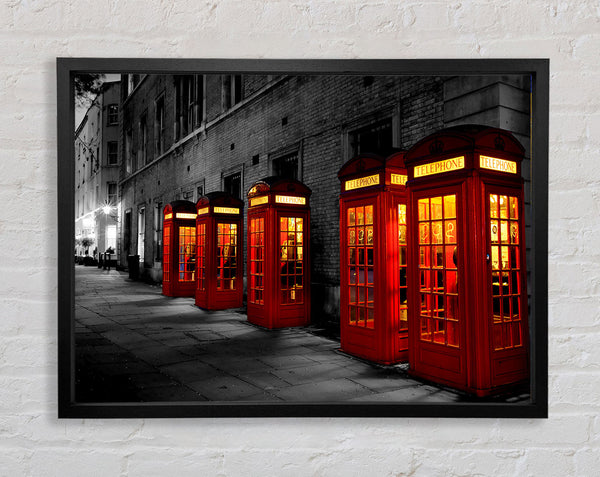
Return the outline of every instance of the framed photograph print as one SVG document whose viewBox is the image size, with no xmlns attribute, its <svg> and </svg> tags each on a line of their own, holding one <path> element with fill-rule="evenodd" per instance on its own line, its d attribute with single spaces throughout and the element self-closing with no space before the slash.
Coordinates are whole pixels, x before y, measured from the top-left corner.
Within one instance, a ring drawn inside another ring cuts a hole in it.
<svg viewBox="0 0 600 477">
<path fill-rule="evenodd" d="M 549 61 L 544 59 L 434 60 L 265 60 L 58 58 L 58 277 L 59 417 L 389 417 L 547 417 L 547 341 L 548 129 Z"/>
</svg>

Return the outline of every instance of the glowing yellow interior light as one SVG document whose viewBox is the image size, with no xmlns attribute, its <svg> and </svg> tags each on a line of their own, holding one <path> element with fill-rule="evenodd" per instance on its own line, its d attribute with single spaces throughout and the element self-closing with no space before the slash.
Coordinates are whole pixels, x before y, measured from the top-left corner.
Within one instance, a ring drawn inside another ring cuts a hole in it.
<svg viewBox="0 0 600 477">
<path fill-rule="evenodd" d="M 227 214 L 239 214 L 241 209 L 237 208 L 225 207 L 214 207 L 214 213 Z"/>
<path fill-rule="evenodd" d="M 465 167 L 464 160 L 464 156 L 461 156 L 453 158 L 445 159 L 444 160 L 422 165 L 415 166 L 414 171 L 414 177 L 420 177 L 463 169 Z"/>
<path fill-rule="evenodd" d="M 407 181 L 408 175 L 394 174 L 392 172 L 391 177 L 391 183 L 397 185 L 405 185 Z"/>
<path fill-rule="evenodd" d="M 290 196 L 276 195 L 275 200 L 276 203 L 288 204 L 299 205 L 305 205 L 307 200 L 303 197 Z"/>
<path fill-rule="evenodd" d="M 197 215 L 203 215 L 209 212 L 209 207 L 203 207 L 205 208 L 198 209 Z"/>
<path fill-rule="evenodd" d="M 269 202 L 269 197 L 267 196 L 260 196 L 262 197 L 258 197 L 250 199 L 250 206 L 256 206 L 264 204 Z"/>
<path fill-rule="evenodd" d="M 176 213 L 176 218 L 179 219 L 194 219 L 196 218 L 196 214 L 190 213 Z"/>
<path fill-rule="evenodd" d="M 513 161 L 506 160 L 487 156 L 480 155 L 480 168 L 515 174 L 517 173 L 517 163 Z"/>
<path fill-rule="evenodd" d="M 172 213 L 168 213 L 167 215 L 166 213 L 164 219 L 166 220 L 171 219 L 173 215 Z"/>
<path fill-rule="evenodd" d="M 379 184 L 379 174 L 375 174 L 377 175 L 373 175 L 359 178 L 346 181 L 344 190 L 346 191 L 361 188 L 367 187 Z"/>
</svg>

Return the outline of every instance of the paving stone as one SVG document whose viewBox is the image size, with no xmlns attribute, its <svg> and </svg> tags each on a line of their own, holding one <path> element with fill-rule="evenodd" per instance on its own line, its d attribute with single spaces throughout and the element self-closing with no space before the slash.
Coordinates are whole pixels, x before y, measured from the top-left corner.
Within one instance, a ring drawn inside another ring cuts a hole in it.
<svg viewBox="0 0 600 477">
<path fill-rule="evenodd" d="M 276 390 L 286 388 L 292 385 L 269 371 L 261 371 L 263 372 L 250 373 L 239 377 L 244 381 L 266 391 Z"/>
<path fill-rule="evenodd" d="M 228 374 L 236 376 L 243 376 L 252 373 L 271 370 L 274 368 L 264 363 L 255 357 L 247 357 L 245 358 L 232 360 L 230 359 L 223 359 L 215 363 L 214 366 Z"/>
<path fill-rule="evenodd" d="M 310 383 L 317 383 L 334 379 L 351 377 L 354 373 L 343 367 L 330 363 L 315 363 L 308 366 L 297 367 L 289 369 L 276 369 L 271 373 L 294 385 Z"/>
<path fill-rule="evenodd" d="M 358 374 L 349 378 L 353 381 L 369 389 L 374 392 L 380 393 L 384 393 L 397 390 L 409 386 L 415 386 L 414 381 L 408 384 L 406 379 L 397 375 L 386 376 L 379 373 L 373 373 L 372 375 Z"/>
<path fill-rule="evenodd" d="M 95 371 L 108 376 L 136 375 L 136 374 L 153 372 L 155 368 L 145 363 L 137 361 L 130 362 L 128 360 L 127 362 L 100 364 L 89 366 Z"/>
<path fill-rule="evenodd" d="M 157 387 L 139 390 L 137 394 L 140 401 L 147 402 L 186 402 L 207 401 L 207 399 L 191 389 L 184 386 L 165 386 L 163 387 Z"/>
<path fill-rule="evenodd" d="M 343 378 L 332 380 L 324 381 L 317 383 L 311 383 L 294 386 L 279 390 L 271 391 L 274 395 L 287 402 L 336 402 L 347 401 L 352 399 L 372 395 L 371 391 L 348 379 Z"/>
<path fill-rule="evenodd" d="M 258 359 L 264 363 L 276 369 L 287 369 L 312 365 L 316 363 L 305 356 L 296 355 L 286 356 L 276 355 L 271 355 L 269 356 L 259 356 Z"/>
<path fill-rule="evenodd" d="M 221 373 L 214 367 L 196 360 L 183 362 L 162 366 L 159 368 L 161 372 L 172 377 L 181 382 L 188 382 L 204 380 L 210 378 L 220 375 Z"/>
<path fill-rule="evenodd" d="M 224 375 L 208 379 L 190 383 L 188 386 L 202 395 L 212 401 L 235 401 L 246 397 L 258 395 L 263 392 L 260 388 L 232 376 Z"/>
<path fill-rule="evenodd" d="M 101 336 L 111 341 L 112 342 L 124 347 L 135 345 L 136 347 L 151 346 L 156 345 L 156 342 L 143 335 L 139 333 L 130 331 L 124 328 L 120 331 L 112 331 L 106 332 L 101 334 Z"/>
<path fill-rule="evenodd" d="M 448 402 L 447 395 L 439 394 L 437 398 L 434 397 L 441 391 L 439 389 L 426 387 L 420 384 L 407 384 L 395 390 L 386 392 L 374 393 L 366 397 L 364 396 L 349 399 L 353 401 L 392 402 L 402 403 L 409 402 Z M 456 401 L 458 396 L 452 396 L 451 402 Z"/>
<path fill-rule="evenodd" d="M 137 358 L 153 365 L 158 366 L 167 364 L 178 363 L 190 360 L 190 357 L 170 348 L 160 345 L 155 345 L 152 347 L 143 348 L 130 351 Z"/>
<path fill-rule="evenodd" d="M 129 376 L 129 380 L 136 388 L 143 389 L 156 388 L 168 386 L 175 386 L 179 385 L 179 383 L 167 376 L 161 373 L 157 372 L 152 372 L 150 373 L 144 373 L 132 375 Z"/>
</svg>

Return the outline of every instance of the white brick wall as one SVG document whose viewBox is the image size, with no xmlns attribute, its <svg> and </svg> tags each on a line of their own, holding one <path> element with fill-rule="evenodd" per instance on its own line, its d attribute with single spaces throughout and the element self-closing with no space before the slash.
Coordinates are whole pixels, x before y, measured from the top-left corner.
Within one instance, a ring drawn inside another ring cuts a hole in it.
<svg viewBox="0 0 600 477">
<path fill-rule="evenodd" d="M 0 343 L 0 476 L 10 476 L 287 475 L 411 475 L 415 476 L 514 475 L 598 475 L 600 467 L 600 329 L 600 61 L 600 8 L 598 1 L 516 0 L 466 0 L 460 1 L 326 0 L 223 0 L 156 2 L 5 0 L 0 5 L 0 200 L 5 204 L 0 213 L 0 298 L 2 305 Z M 551 58 L 549 322 L 550 414 L 549 420 L 328 419 L 56 420 L 56 108 L 55 57 L 59 56 L 336 58 L 545 57 Z"/>
</svg>

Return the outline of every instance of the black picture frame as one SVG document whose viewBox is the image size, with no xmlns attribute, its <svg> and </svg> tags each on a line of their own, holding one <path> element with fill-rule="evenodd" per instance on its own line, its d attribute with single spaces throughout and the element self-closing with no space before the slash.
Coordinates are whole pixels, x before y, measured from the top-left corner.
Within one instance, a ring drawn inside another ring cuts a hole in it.
<svg viewBox="0 0 600 477">
<path fill-rule="evenodd" d="M 546 418 L 548 414 L 548 326 L 547 313 L 548 192 L 549 59 L 442 59 L 384 60 L 265 60 L 243 59 L 151 59 L 129 58 L 57 58 L 58 174 L 58 418 L 114 418 L 251 417 L 435 417 Z M 75 359 L 74 344 L 75 273 L 72 257 L 74 245 L 74 129 L 74 75 L 82 73 L 125 73 L 184 74 L 194 72 L 212 73 L 313 74 L 333 74 L 446 75 L 517 74 L 530 75 L 532 82 L 532 154 L 536 157 L 531 162 L 532 237 L 530 241 L 531 255 L 530 349 L 531 365 L 530 373 L 531 399 L 525 403 L 463 403 L 449 404 L 427 403 L 248 403 L 241 402 L 97 403 L 81 403 L 74 400 Z"/>
</svg>

